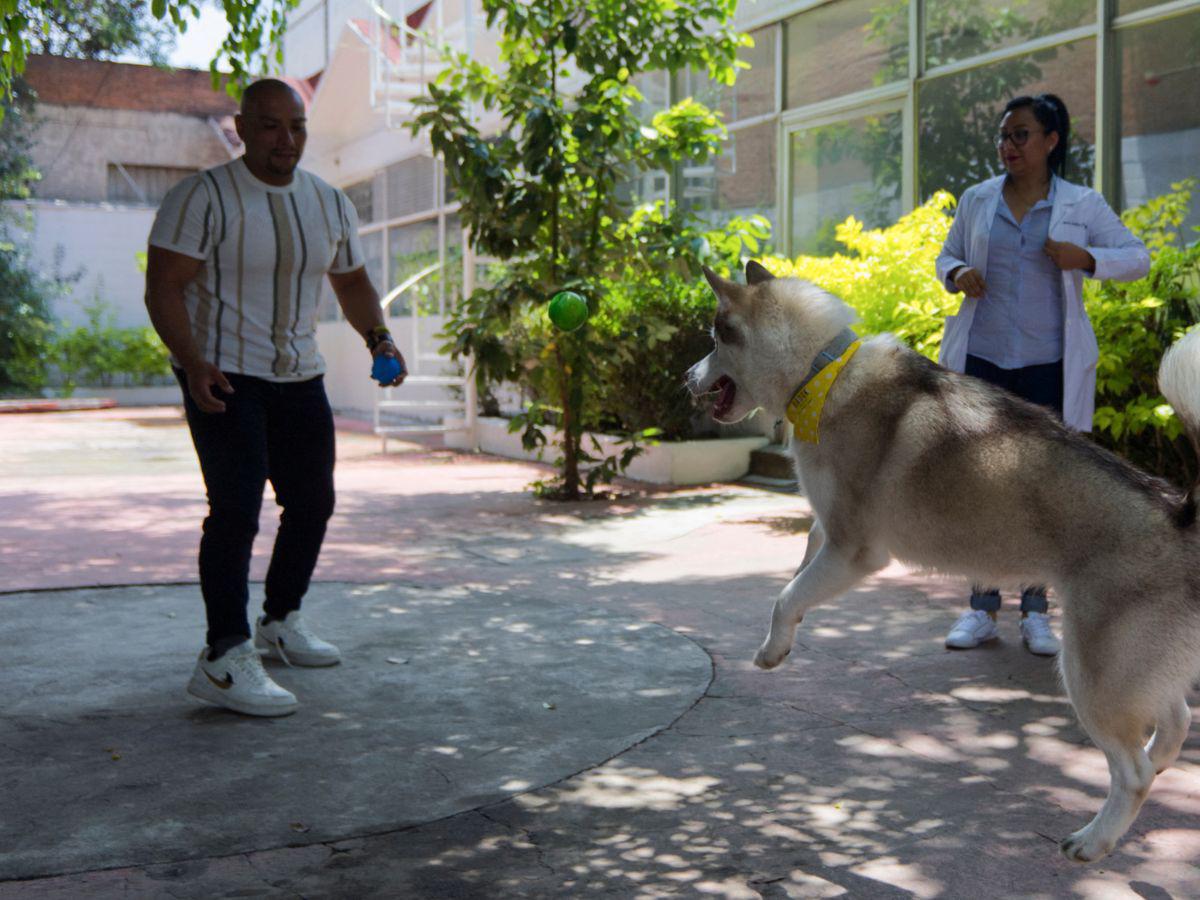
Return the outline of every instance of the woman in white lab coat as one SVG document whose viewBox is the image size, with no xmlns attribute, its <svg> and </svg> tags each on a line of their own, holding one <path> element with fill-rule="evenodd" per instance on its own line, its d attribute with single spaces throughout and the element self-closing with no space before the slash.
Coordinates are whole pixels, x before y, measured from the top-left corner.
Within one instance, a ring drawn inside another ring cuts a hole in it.
<svg viewBox="0 0 1200 900">
<path fill-rule="evenodd" d="M 945 367 L 979 377 L 1056 412 L 1069 427 L 1083 432 L 1091 430 L 1096 379 L 1097 343 L 1081 297 L 1083 277 L 1129 281 L 1143 277 L 1149 269 L 1149 253 L 1095 190 L 1064 180 L 1071 123 L 1064 102 L 1053 94 L 1016 97 L 1007 104 L 995 140 L 1006 173 L 966 189 L 935 267 L 946 290 L 966 295 L 957 314 L 947 319 L 939 360 Z M 945 640 L 948 647 L 966 650 L 997 637 L 996 615 L 1001 601 L 998 589 L 973 586 L 969 610 L 959 618 Z M 1021 594 L 1021 634 L 1028 649 L 1037 655 L 1054 655 L 1060 646 L 1049 625 L 1045 587 L 1028 585 Z"/>
</svg>

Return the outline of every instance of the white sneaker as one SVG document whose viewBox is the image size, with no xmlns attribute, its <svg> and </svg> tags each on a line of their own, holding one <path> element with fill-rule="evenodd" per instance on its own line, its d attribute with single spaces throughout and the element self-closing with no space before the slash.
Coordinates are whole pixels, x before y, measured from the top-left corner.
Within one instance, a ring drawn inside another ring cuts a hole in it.
<svg viewBox="0 0 1200 900">
<path fill-rule="evenodd" d="M 249 640 L 245 640 L 214 661 L 208 661 L 208 647 L 201 653 L 186 691 L 193 696 L 247 715 L 262 716 L 283 716 L 295 712 L 298 704 L 295 696 L 274 682 L 265 672 L 260 657 Z"/>
<path fill-rule="evenodd" d="M 1032 612 L 1027 614 L 1021 619 L 1020 628 L 1023 640 L 1027 648 L 1031 653 L 1044 656 L 1054 656 L 1059 652 L 1060 644 L 1050 627 L 1050 619 L 1048 614 Z"/>
<path fill-rule="evenodd" d="M 256 621 L 254 645 L 268 656 L 279 659 L 287 664 L 310 667 L 332 666 L 340 661 L 339 648 L 313 635 L 298 610 L 287 614 L 285 619 L 264 623 L 265 615 Z"/>
<path fill-rule="evenodd" d="M 995 620 L 985 611 L 972 609 L 960 616 L 945 639 L 945 646 L 954 649 L 972 649 L 980 644 L 994 639 L 999 635 Z"/>
</svg>

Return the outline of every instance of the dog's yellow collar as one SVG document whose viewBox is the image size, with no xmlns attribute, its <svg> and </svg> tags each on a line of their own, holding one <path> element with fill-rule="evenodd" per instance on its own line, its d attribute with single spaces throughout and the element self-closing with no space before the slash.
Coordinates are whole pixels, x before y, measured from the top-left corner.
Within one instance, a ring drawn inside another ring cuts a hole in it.
<svg viewBox="0 0 1200 900">
<path fill-rule="evenodd" d="M 793 426 L 795 439 L 815 444 L 819 442 L 818 428 L 822 411 L 828 392 L 842 369 L 862 344 L 862 340 L 854 340 L 840 355 L 804 384 L 796 393 L 787 406 L 786 417 Z"/>
</svg>

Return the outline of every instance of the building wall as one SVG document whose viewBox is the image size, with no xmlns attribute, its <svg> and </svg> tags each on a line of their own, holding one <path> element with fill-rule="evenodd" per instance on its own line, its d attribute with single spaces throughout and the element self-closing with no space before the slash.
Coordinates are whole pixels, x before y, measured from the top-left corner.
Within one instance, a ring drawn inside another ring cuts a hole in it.
<svg viewBox="0 0 1200 900">
<path fill-rule="evenodd" d="M 202 169 L 228 161 L 232 156 L 216 127 L 204 118 L 171 113 L 105 109 L 40 104 L 32 158 L 43 178 L 35 187 L 35 195 L 40 199 L 93 203 L 108 202 L 108 167 L 110 163 Z"/>
<path fill-rule="evenodd" d="M 145 251 L 155 209 L 147 207 L 122 207 L 105 204 L 88 205 L 36 200 L 8 204 L 20 213 L 28 212 L 32 228 L 28 235 L 28 245 L 37 269 L 46 277 L 80 275 L 71 285 L 69 295 L 55 302 L 53 311 L 58 317 L 73 324 L 85 324 L 85 308 L 97 299 L 103 300 L 115 312 L 118 326 L 137 326 L 149 324 L 144 305 L 144 279 L 135 254 Z"/>
</svg>

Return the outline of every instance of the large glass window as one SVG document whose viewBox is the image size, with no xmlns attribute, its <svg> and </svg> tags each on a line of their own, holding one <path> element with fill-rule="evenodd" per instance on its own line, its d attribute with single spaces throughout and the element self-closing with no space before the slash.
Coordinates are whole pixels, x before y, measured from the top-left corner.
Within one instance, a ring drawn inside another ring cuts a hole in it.
<svg viewBox="0 0 1200 900">
<path fill-rule="evenodd" d="M 435 193 L 435 161 L 431 156 L 417 156 L 399 162 L 386 169 L 387 201 L 387 218 L 394 219 L 436 208 L 437 200 Z"/>
<path fill-rule="evenodd" d="M 366 224 L 376 221 L 374 214 L 373 190 L 374 184 L 373 179 L 368 179 L 344 188 L 344 192 L 355 207 L 360 224 Z"/>
<path fill-rule="evenodd" d="M 755 46 L 739 48 L 738 59 L 750 65 L 749 69 L 739 69 L 735 84 L 731 87 L 710 80 L 705 72 L 683 71 L 677 74 L 677 97 L 690 96 L 721 114 L 726 124 L 776 112 L 776 41 L 780 25 L 773 25 L 750 33 Z"/>
<path fill-rule="evenodd" d="M 1116 15 L 1121 16 L 1163 5 L 1166 0 L 1117 0 L 1117 4 Z"/>
<path fill-rule="evenodd" d="M 1116 34 L 1120 65 L 1120 106 L 1116 118 L 1120 135 L 1120 203 L 1127 208 L 1169 191 L 1171 184 L 1187 177 L 1200 177 L 1200 12 L 1145 26 L 1123 29 Z M 1200 224 L 1200 203 L 1193 203 L 1187 226 Z"/>
<path fill-rule="evenodd" d="M 398 315 L 412 312 L 415 297 L 419 299 L 421 312 L 428 314 L 438 312 L 440 307 L 437 289 L 437 279 L 433 278 L 439 258 L 438 223 L 435 218 L 424 221 L 388 229 L 389 279 L 389 290 L 398 286 L 414 276 L 421 275 L 413 284 L 389 305 L 389 315 Z"/>
<path fill-rule="evenodd" d="M 1030 0 L 1014 3 L 1009 0 L 927 0 L 924 4 L 926 65 L 930 68 L 1016 45 L 1095 21 L 1096 0 Z"/>
<path fill-rule="evenodd" d="M 443 313 L 456 307 L 462 299 L 463 291 L 463 272 L 462 223 L 459 214 L 450 214 L 445 217 L 445 269 L 443 275 L 445 281 Z"/>
<path fill-rule="evenodd" d="M 890 223 L 900 215 L 900 158 L 896 155 L 894 135 L 901 129 L 900 112 L 887 112 L 794 132 L 789 137 L 790 174 L 789 203 L 791 254 L 828 254 L 842 249 L 834 236 L 836 225 L 852 214 L 868 227 L 879 227 Z"/>
<path fill-rule="evenodd" d="M 359 237 L 363 248 L 365 267 L 372 283 L 381 294 L 385 293 L 386 289 L 384 281 L 384 231 L 376 231 Z"/>
<path fill-rule="evenodd" d="M 1013 96 L 1050 92 L 1062 97 L 1071 117 L 1072 131 L 1066 176 L 1070 181 L 1090 185 L 1093 179 L 1095 124 L 1095 40 L 1085 39 L 1063 46 L 939 78 L 922 85 L 919 93 L 918 182 L 919 199 L 923 200 L 939 189 L 947 189 L 957 197 L 968 187 L 1002 171 L 993 140 L 1005 105 Z"/>
<path fill-rule="evenodd" d="M 775 216 L 777 175 L 776 158 L 776 122 L 772 120 L 732 131 L 722 153 L 704 166 L 684 167 L 681 204 L 714 225 L 718 225 L 733 216 L 765 215 L 776 225 Z"/>
<path fill-rule="evenodd" d="M 908 54 L 908 3 L 881 4 L 878 0 L 839 0 L 802 13 L 788 20 L 786 33 L 787 51 L 786 103 L 790 109 L 906 78 Z"/>
</svg>

